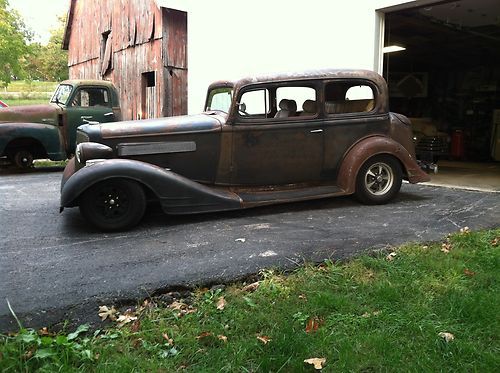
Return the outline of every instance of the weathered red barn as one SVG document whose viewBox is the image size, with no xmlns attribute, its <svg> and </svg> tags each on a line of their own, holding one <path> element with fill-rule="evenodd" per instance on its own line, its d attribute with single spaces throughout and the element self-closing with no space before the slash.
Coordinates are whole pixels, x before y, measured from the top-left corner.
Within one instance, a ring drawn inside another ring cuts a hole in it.
<svg viewBox="0 0 500 373">
<path fill-rule="evenodd" d="M 139 119 L 187 114 L 187 12 L 162 7 L 154 0 L 71 0 L 63 42 L 63 48 L 68 50 L 69 75 L 71 79 L 102 79 L 112 81 L 119 91 L 123 115 L 123 119 Z"/>
</svg>

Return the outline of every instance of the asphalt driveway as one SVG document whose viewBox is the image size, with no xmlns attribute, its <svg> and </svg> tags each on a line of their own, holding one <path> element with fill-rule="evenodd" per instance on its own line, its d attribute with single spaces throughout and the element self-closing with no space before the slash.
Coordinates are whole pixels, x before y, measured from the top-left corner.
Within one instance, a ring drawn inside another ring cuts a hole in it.
<svg viewBox="0 0 500 373">
<path fill-rule="evenodd" d="M 60 172 L 34 172 L 19 175 L 0 174 L 0 331 L 16 329 L 5 302 L 7 298 L 25 326 L 41 327 L 66 319 L 79 323 L 97 319 L 97 306 L 103 304 L 134 302 L 138 298 L 146 297 L 177 286 L 213 283 L 242 278 L 265 267 L 291 268 L 303 262 L 345 258 L 373 248 L 381 248 L 406 242 L 438 240 L 464 226 L 476 229 L 500 226 L 500 194 L 404 184 L 396 202 L 382 206 L 363 206 L 347 197 L 267 207 L 235 212 L 176 217 L 163 215 L 158 209 L 150 209 L 141 225 L 127 233 L 104 234 L 93 230 L 82 220 L 77 209 L 68 209 L 59 215 L 58 207 Z"/>
</svg>

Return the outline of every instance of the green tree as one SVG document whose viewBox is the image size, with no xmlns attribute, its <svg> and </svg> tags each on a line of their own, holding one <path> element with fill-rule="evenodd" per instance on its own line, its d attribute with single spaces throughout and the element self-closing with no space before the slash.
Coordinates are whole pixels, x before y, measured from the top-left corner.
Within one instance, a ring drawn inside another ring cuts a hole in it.
<svg viewBox="0 0 500 373">
<path fill-rule="evenodd" d="M 27 28 L 18 12 L 10 8 L 8 0 L 0 0 L 0 84 L 6 86 L 11 80 L 13 76 L 20 76 L 23 72 L 23 61 L 28 51 L 27 43 L 31 38 L 32 34 Z"/>
<path fill-rule="evenodd" d="M 39 43 L 33 43 L 28 46 L 28 54 L 24 64 L 24 69 L 26 73 L 26 77 L 31 80 L 40 79 L 38 80 L 59 81 L 67 79 L 69 70 L 67 65 L 68 59 L 68 52 L 62 49 L 62 42 L 64 33 L 65 21 L 65 17 L 59 17 L 59 27 L 55 29 L 51 30 L 51 36 L 47 45 L 42 45 Z"/>
</svg>

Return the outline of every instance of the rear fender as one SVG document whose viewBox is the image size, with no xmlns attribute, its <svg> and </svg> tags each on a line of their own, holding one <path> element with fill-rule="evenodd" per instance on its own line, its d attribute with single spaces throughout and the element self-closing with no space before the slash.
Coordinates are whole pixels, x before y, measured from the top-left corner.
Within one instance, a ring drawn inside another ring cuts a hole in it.
<svg viewBox="0 0 500 373">
<path fill-rule="evenodd" d="M 347 193 L 355 193 L 356 179 L 359 170 L 364 163 L 370 158 L 376 155 L 386 154 L 394 157 L 400 161 L 403 168 L 403 172 L 410 183 L 415 183 L 429 181 L 430 177 L 422 170 L 411 155 L 402 145 L 388 137 L 380 136 L 374 136 L 364 139 L 352 146 L 344 158 L 340 167 L 338 175 L 338 186 Z"/>
<path fill-rule="evenodd" d="M 215 211 L 232 210 L 241 208 L 241 200 L 236 194 L 223 190 L 219 190 L 200 184 L 168 170 L 144 162 L 125 159 L 110 159 L 82 168 L 70 176 L 66 175 L 61 190 L 61 208 L 74 206 L 78 204 L 78 199 L 85 190 L 97 183 L 105 180 L 119 178 L 133 180 L 151 190 L 158 198 L 164 211 L 169 214 L 192 213 Z"/>
</svg>

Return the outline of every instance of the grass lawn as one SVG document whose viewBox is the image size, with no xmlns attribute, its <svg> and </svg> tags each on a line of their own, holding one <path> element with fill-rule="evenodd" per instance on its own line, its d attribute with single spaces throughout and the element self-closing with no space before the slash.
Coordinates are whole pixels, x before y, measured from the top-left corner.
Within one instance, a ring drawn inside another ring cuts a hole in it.
<svg viewBox="0 0 500 373">
<path fill-rule="evenodd" d="M 13 81 L 5 88 L 0 89 L 0 99 L 10 106 L 16 106 L 38 104 L 47 104 L 54 91 L 58 84 L 57 82 L 26 81 L 22 80 L 20 81 Z"/>
<path fill-rule="evenodd" d="M 307 265 L 288 274 L 268 270 L 261 272 L 257 284 L 235 283 L 222 288 L 199 289 L 187 294 L 172 294 L 146 300 L 141 304 L 119 314 L 111 305 L 101 308 L 101 317 L 107 317 L 100 330 L 90 331 L 85 324 L 72 333 L 52 334 L 45 329 L 38 331 L 22 329 L 16 334 L 0 336 L 0 368 L 1 372 L 28 371 L 81 371 L 114 372 L 147 371 L 171 372 L 179 370 L 197 372 L 279 372 L 314 371 L 314 366 L 303 361 L 310 359 L 326 372 L 421 371 L 494 372 L 500 367 L 500 284 L 499 279 L 500 257 L 500 229 L 485 231 L 456 233 L 442 242 L 425 245 L 410 244 L 385 253 L 359 257 L 345 263 L 327 262 L 319 266 Z"/>
</svg>

